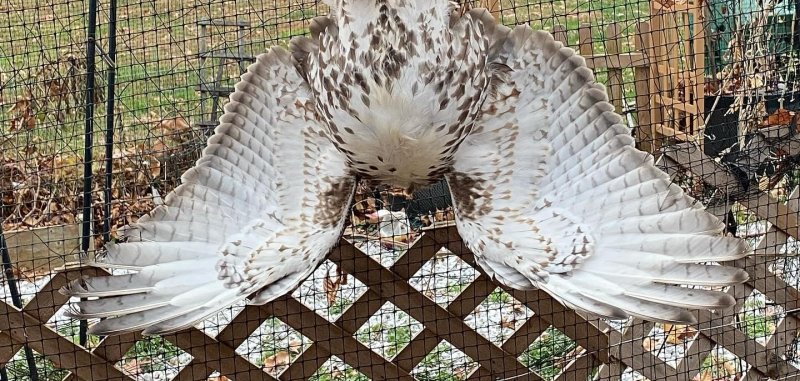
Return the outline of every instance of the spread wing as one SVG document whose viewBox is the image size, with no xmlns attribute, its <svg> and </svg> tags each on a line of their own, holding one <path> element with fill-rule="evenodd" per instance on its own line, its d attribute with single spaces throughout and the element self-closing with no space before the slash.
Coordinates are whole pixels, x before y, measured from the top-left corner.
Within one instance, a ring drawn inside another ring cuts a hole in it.
<svg viewBox="0 0 800 381">
<path fill-rule="evenodd" d="M 98 266 L 136 270 L 130 274 L 79 280 L 63 290 L 70 295 L 99 298 L 80 302 L 72 314 L 82 318 L 107 318 L 92 326 L 91 332 L 102 335 L 141 330 L 150 335 L 182 329 L 261 290 L 250 302 L 264 303 L 288 292 L 308 276 L 336 243 L 343 227 L 345 213 L 354 192 L 354 178 L 349 174 L 343 158 L 325 135 L 317 120 L 310 91 L 287 51 L 276 48 L 259 57 L 236 86 L 218 126 L 195 166 L 182 175 L 182 184 L 166 197 L 165 203 L 124 231 L 125 243 L 111 244 Z"/>
<path fill-rule="evenodd" d="M 494 88 L 473 131 L 456 153 L 454 171 L 446 177 L 454 199 L 458 230 L 484 270 L 506 285 L 521 289 L 542 288 L 567 306 L 611 318 L 626 318 L 631 315 L 659 321 L 692 322 L 695 317 L 687 309 L 714 309 L 733 305 L 733 298 L 721 292 L 683 288 L 676 285 L 722 286 L 742 282 L 748 278 L 743 270 L 698 263 L 731 260 L 742 257 L 749 250 L 743 241 L 720 236 L 723 225 L 688 196 L 654 165 L 651 156 L 636 149 L 630 132 L 608 102 L 604 89 L 596 84 L 583 59 L 544 32 L 535 32 L 525 25 L 512 30 L 496 25 L 488 16 L 482 18 L 493 40 L 489 69 L 494 71 Z"/>
</svg>

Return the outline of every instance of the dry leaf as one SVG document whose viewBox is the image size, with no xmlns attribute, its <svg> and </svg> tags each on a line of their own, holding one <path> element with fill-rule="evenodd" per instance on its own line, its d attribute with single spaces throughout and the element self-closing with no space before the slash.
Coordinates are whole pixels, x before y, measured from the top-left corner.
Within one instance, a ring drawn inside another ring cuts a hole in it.
<svg viewBox="0 0 800 381">
<path fill-rule="evenodd" d="M 288 348 L 290 352 L 298 354 L 302 349 L 303 345 L 302 340 L 294 338 L 294 339 L 290 340 L 288 344 Z"/>
<path fill-rule="evenodd" d="M 208 381 L 231 381 L 228 377 L 224 376 L 218 376 L 216 377 L 212 377 L 208 378 Z"/>
<path fill-rule="evenodd" d="M 145 359 L 132 359 L 122 364 L 122 371 L 130 375 L 137 375 L 142 373 L 142 366 L 149 364 L 151 360 Z"/>
<path fill-rule="evenodd" d="M 667 343 L 676 345 L 684 343 L 687 340 L 693 338 L 697 331 L 690 326 L 684 325 L 680 325 L 664 324 L 664 330 L 667 331 Z"/>
<path fill-rule="evenodd" d="M 505 328 L 514 329 L 516 326 L 516 320 L 514 317 L 508 318 L 504 316 L 503 316 L 500 323 L 501 327 Z"/>
<path fill-rule="evenodd" d="M 762 123 L 764 127 L 771 126 L 780 126 L 787 125 L 791 124 L 793 119 L 795 115 L 795 112 L 788 110 L 784 108 L 780 108 L 766 118 L 767 119 Z"/>
<path fill-rule="evenodd" d="M 736 365 L 731 361 L 725 361 L 722 365 L 722 366 L 725 371 L 726 375 L 730 376 L 734 376 L 738 374 L 738 371 Z"/>
<path fill-rule="evenodd" d="M 647 351 L 652 351 L 657 348 L 656 347 L 657 345 L 655 341 L 650 337 L 645 337 L 643 340 L 642 344 L 643 348 Z"/>
<path fill-rule="evenodd" d="M 288 365 L 291 361 L 291 357 L 288 351 L 280 351 L 268 357 L 263 360 L 263 368 L 268 372 L 274 372 L 280 367 Z"/>
<path fill-rule="evenodd" d="M 335 304 L 337 298 L 337 294 L 341 284 L 338 280 L 338 278 L 334 279 L 329 275 L 323 280 L 323 288 L 326 295 L 327 300 L 329 307 Z"/>
</svg>

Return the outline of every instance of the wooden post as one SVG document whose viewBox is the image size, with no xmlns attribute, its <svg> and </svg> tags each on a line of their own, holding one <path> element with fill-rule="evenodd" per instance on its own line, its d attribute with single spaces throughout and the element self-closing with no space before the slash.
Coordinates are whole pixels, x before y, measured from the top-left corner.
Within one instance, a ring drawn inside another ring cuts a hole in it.
<svg viewBox="0 0 800 381">
<path fill-rule="evenodd" d="M 479 7 L 487 9 L 494 17 L 497 21 L 502 23 L 502 16 L 501 11 L 500 0 L 481 0 Z"/>
<path fill-rule="evenodd" d="M 579 52 L 582 56 L 587 57 L 592 56 L 594 52 L 593 47 L 592 28 L 591 24 L 585 23 L 579 26 L 579 39 L 578 48 Z"/>
<path fill-rule="evenodd" d="M 565 26 L 563 25 L 554 25 L 554 26 L 552 30 L 552 34 L 555 40 L 560 42 L 565 46 L 569 45 L 568 44 L 567 30 Z"/>
<path fill-rule="evenodd" d="M 651 90 L 650 86 L 650 65 L 641 67 L 637 66 L 634 70 L 636 97 L 636 107 L 637 125 L 635 133 L 637 144 L 639 148 L 647 152 L 654 153 L 659 147 L 656 141 L 655 131 L 651 116 L 653 106 L 650 97 Z M 648 62 L 650 58 L 647 50 L 652 46 L 650 40 L 650 25 L 646 22 L 638 22 L 636 25 L 636 33 L 634 41 L 634 46 L 636 51 L 644 55 Z"/>
<path fill-rule="evenodd" d="M 610 101 L 614 106 L 617 113 L 622 115 L 623 109 L 624 90 L 623 83 L 623 70 L 620 68 L 612 68 L 608 67 L 608 80 Z M 622 50 L 620 41 L 621 35 L 621 26 L 616 22 L 609 25 L 607 30 L 606 41 L 607 46 L 606 49 L 608 57 L 618 56 Z"/>
</svg>

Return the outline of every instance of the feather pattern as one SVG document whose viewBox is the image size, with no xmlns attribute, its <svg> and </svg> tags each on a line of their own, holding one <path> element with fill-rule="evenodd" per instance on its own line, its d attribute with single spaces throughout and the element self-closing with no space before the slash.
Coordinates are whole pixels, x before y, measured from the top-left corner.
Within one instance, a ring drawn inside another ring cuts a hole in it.
<svg viewBox="0 0 800 381">
<path fill-rule="evenodd" d="M 136 273 L 78 280 L 64 289 L 65 293 L 75 296 L 100 298 L 79 302 L 71 314 L 81 318 L 107 318 L 92 326 L 91 333 L 104 335 L 140 330 L 147 334 L 157 334 L 182 329 L 245 298 L 254 291 L 261 291 L 255 302 L 265 303 L 291 290 L 310 273 L 336 243 L 344 223 L 344 212 L 353 194 L 355 182 L 341 155 L 326 137 L 323 127 L 318 123 L 310 89 L 296 69 L 289 53 L 278 47 L 259 57 L 237 85 L 217 128 L 196 164 L 182 176 L 183 183 L 166 197 L 164 204 L 123 230 L 123 242 L 108 245 L 106 254 L 97 260 L 96 266 L 136 270 Z"/>
<path fill-rule="evenodd" d="M 91 328 L 93 333 L 105 335 L 133 331 L 155 334 L 183 329 L 249 296 L 251 303 L 265 303 L 289 292 L 314 270 L 339 238 L 355 187 L 355 176 L 412 190 L 445 178 L 452 195 L 459 233 L 484 271 L 503 284 L 520 289 L 542 288 L 569 307 L 611 318 L 634 316 L 669 322 L 693 322 L 693 308 L 717 309 L 733 305 L 732 298 L 722 292 L 688 288 L 679 285 L 724 286 L 745 281 L 745 271 L 702 263 L 735 260 L 749 251 L 742 240 L 720 237 L 721 223 L 700 207 L 655 166 L 650 156 L 633 148 L 634 141 L 581 57 L 543 33 L 522 25 L 512 29 L 499 25 L 486 10 L 472 10 L 459 16 L 447 0 L 326 0 L 332 12 L 310 22 L 310 36 L 292 40 L 289 52 L 277 47 L 260 56 L 242 77 L 200 159 L 182 177 L 182 184 L 167 196 L 164 204 L 123 231 L 122 242 L 110 245 L 95 265 L 134 273 L 78 280 L 64 289 L 67 294 L 86 298 L 71 313 L 81 318 L 105 318 Z"/>
<path fill-rule="evenodd" d="M 493 96 L 485 102 L 473 134 L 467 137 L 456 153 L 452 172 L 446 176 L 454 198 L 458 230 L 484 270 L 497 280 L 515 288 L 542 288 L 569 307 L 610 318 L 625 318 L 631 315 L 658 321 L 689 323 L 696 321 L 689 309 L 717 309 L 734 305 L 733 298 L 722 292 L 682 287 L 676 285 L 723 286 L 744 282 L 748 276 L 743 270 L 700 263 L 732 260 L 743 257 L 750 250 L 742 240 L 720 236 L 723 227 L 719 220 L 699 206 L 654 165 L 650 156 L 635 149 L 629 129 L 623 124 L 582 59 L 544 32 L 535 32 L 525 25 L 495 35 L 492 46 L 501 46 L 488 60 L 504 70 L 495 71 Z M 486 23 L 486 29 L 506 29 Z"/>
</svg>

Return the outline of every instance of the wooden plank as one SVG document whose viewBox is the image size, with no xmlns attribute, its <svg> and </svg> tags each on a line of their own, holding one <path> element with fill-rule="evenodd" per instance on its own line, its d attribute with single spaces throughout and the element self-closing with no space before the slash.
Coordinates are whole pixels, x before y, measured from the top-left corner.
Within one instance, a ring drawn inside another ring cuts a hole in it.
<svg viewBox="0 0 800 381">
<path fill-rule="evenodd" d="M 42 322 L 48 321 L 69 299 L 69 297 L 61 294 L 59 289 L 75 279 L 83 275 L 100 275 L 103 271 L 94 268 L 78 269 L 73 268 L 66 271 L 55 274 L 23 308 L 22 311 L 34 318 Z M 0 365 L 5 364 L 12 359 L 17 352 L 23 348 L 23 343 L 13 339 L 11 336 L 4 332 L 0 331 L 0 342 L 6 342 L 10 344 L 0 346 Z"/>
<path fill-rule="evenodd" d="M 536 339 L 541 336 L 550 325 L 543 319 L 537 315 L 533 315 L 522 325 L 503 343 L 502 348 L 506 351 L 513 354 L 520 355 L 525 352 Z"/>
<path fill-rule="evenodd" d="M 279 318 L 293 328 L 312 340 L 328 352 L 337 356 L 372 380 L 402 380 L 411 381 L 415 379 L 395 364 L 390 362 L 364 345 L 336 324 L 328 321 L 292 297 L 285 296 L 262 307 L 270 314 Z"/>
<path fill-rule="evenodd" d="M 63 337 L 57 332 L 49 328 L 41 321 L 31 315 L 5 303 L 0 301 L 0 330 L 10 336 L 13 340 L 24 344 L 44 356 L 59 368 L 65 369 L 77 374 L 82 380 L 133 380 L 104 359 L 87 351 L 83 348 Z"/>
<path fill-rule="evenodd" d="M 623 83 L 623 73 L 622 69 L 616 68 L 608 68 L 608 88 L 610 97 L 610 101 L 614 106 L 617 113 L 621 115 L 623 111 L 624 88 Z M 609 59 L 622 52 L 621 44 L 622 32 L 622 26 L 618 23 L 614 22 L 607 27 L 606 40 L 606 48 Z"/>
<path fill-rule="evenodd" d="M 687 2 L 677 1 L 662 2 L 660 1 L 651 1 L 653 9 L 661 13 L 675 13 L 684 12 L 697 6 L 693 5 Z"/>
<path fill-rule="evenodd" d="M 657 93 L 652 93 L 652 101 L 661 105 L 669 107 L 683 112 L 693 114 L 698 114 L 699 111 L 696 105 L 687 103 L 665 95 Z"/>
<path fill-rule="evenodd" d="M 217 340 L 232 348 L 238 348 L 262 323 L 270 317 L 260 306 L 248 305 L 233 318 L 228 324 L 216 337 Z M 207 379 L 216 369 L 210 368 L 208 363 L 201 361 L 197 358 L 193 358 L 176 376 L 172 381 L 189 381 L 202 379 L 203 380 Z M 223 374 L 227 377 L 234 379 L 238 379 L 238 374 Z"/>
<path fill-rule="evenodd" d="M 679 165 L 687 170 L 702 178 L 707 183 L 729 193 L 736 193 L 741 191 L 738 180 L 728 173 L 727 169 L 703 153 L 698 146 L 692 143 L 683 143 L 668 147 L 663 150 L 665 158 L 672 160 L 672 163 Z"/>
<path fill-rule="evenodd" d="M 563 25 L 557 24 L 559 25 L 554 25 L 554 26 L 551 32 L 555 40 L 562 43 L 564 46 L 568 46 L 568 39 L 567 30 L 565 26 Z"/>
<path fill-rule="evenodd" d="M 689 379 L 693 379 L 698 376 L 702 368 L 703 363 L 715 346 L 715 343 L 706 336 L 698 334 L 695 339 L 686 350 L 676 369 L 676 373 L 684 376 Z"/>
<path fill-rule="evenodd" d="M 674 369 L 661 359 L 654 354 L 643 347 L 643 341 L 644 337 L 648 336 L 655 324 L 652 322 L 647 322 L 635 319 L 633 324 L 630 324 L 623 332 L 618 344 L 614 346 L 615 357 L 622 362 L 651 380 L 668 381 L 680 381 L 682 380 Z"/>
<path fill-rule="evenodd" d="M 583 352 L 582 352 L 569 362 L 553 381 L 559 381 L 588 380 L 598 364 L 595 362 L 593 357 Z"/>
<path fill-rule="evenodd" d="M 592 32 L 592 28 L 591 24 L 583 23 L 578 28 L 579 35 L 578 50 L 581 56 L 585 58 L 594 56 L 593 41 Z M 590 60 L 587 58 L 587 64 L 588 66 Z"/>
<path fill-rule="evenodd" d="M 130 348 L 134 346 L 137 341 L 141 339 L 141 335 L 137 333 L 130 333 L 121 335 L 107 336 L 100 342 L 98 346 L 94 348 L 89 352 L 100 357 L 110 364 L 114 364 L 121 360 Z M 75 381 L 79 380 L 78 376 L 74 373 L 69 373 L 62 381 Z"/>
<path fill-rule="evenodd" d="M 207 368 L 217 370 L 222 374 L 234 375 L 237 381 L 253 380 L 276 381 L 276 379 L 257 366 L 236 352 L 235 348 L 210 337 L 198 329 L 192 329 L 161 336 L 193 356 L 196 361 L 204 364 Z"/>
<path fill-rule="evenodd" d="M 635 132 L 637 147 L 644 151 L 651 153 L 655 153 L 660 146 L 655 140 L 656 136 L 655 126 L 652 120 L 652 105 L 650 96 L 651 90 L 649 86 L 650 82 L 650 70 L 649 65 L 643 65 L 634 68 L 634 74 L 636 97 L 636 116 L 637 124 Z M 646 60 L 647 54 L 646 50 L 651 46 L 650 35 L 650 25 L 646 22 L 636 22 L 636 33 L 634 39 L 634 47 Z"/>
<path fill-rule="evenodd" d="M 436 234 L 437 230 L 430 230 L 423 233 L 392 265 L 391 270 L 408 279 L 414 274 L 443 247 L 431 237 Z M 355 302 L 343 312 L 336 322 L 344 331 L 352 335 L 376 313 L 387 300 L 375 291 L 369 289 L 364 293 Z M 313 375 L 320 366 L 329 358 L 331 354 L 313 342 L 281 375 L 282 380 L 307 379 Z M 399 364 L 400 368 L 408 372 L 417 364 L 415 363 L 409 367 Z"/>
<path fill-rule="evenodd" d="M 497 286 L 490 281 L 489 278 L 483 275 L 479 275 L 477 279 L 470 284 L 448 305 L 447 310 L 454 315 L 462 319 L 466 318 L 481 303 L 486 299 Z M 392 360 L 405 369 L 412 369 L 425 359 L 427 355 L 436 348 L 441 340 L 438 337 L 435 332 L 426 328 L 416 335 L 412 341 L 399 352 L 395 356 Z M 481 365 L 475 372 L 473 372 L 469 379 L 491 379 L 492 372 Z M 506 351 L 513 354 L 519 354 L 513 351 Z"/>
<path fill-rule="evenodd" d="M 534 311 L 543 319 L 564 333 L 581 346 L 589 350 L 602 362 L 609 362 L 608 349 L 609 343 L 607 335 L 574 311 L 563 306 L 545 292 L 540 290 L 532 291 L 520 291 L 500 286 L 506 291 Z M 448 240 L 447 248 L 478 270 L 483 271 L 475 262 L 471 252 L 464 246 L 463 241 L 459 240 Z"/>
<path fill-rule="evenodd" d="M 782 203 L 772 198 L 766 193 L 762 193 L 755 199 L 746 199 L 739 202 L 757 215 L 773 224 L 782 231 L 797 240 L 800 239 L 800 216 L 797 209 L 793 209 L 790 205 Z"/>
<path fill-rule="evenodd" d="M 762 375 L 766 375 L 772 362 L 771 358 L 779 358 L 779 356 L 750 338 L 733 324 L 736 315 L 737 307 L 741 307 L 741 303 L 747 295 L 747 285 L 735 285 L 730 288 L 729 293 L 733 293 L 738 302 L 736 307 L 713 313 L 708 311 L 698 311 L 698 328 L 701 334 L 709 338 L 758 370 Z"/>
<path fill-rule="evenodd" d="M 80 224 L 71 224 L 69 225 L 54 226 L 18 231 L 8 231 L 4 232 L 12 263 L 21 268 L 32 271 L 48 272 L 69 262 L 78 260 L 78 254 L 80 250 L 81 228 Z"/>
<path fill-rule="evenodd" d="M 331 252 L 331 259 L 367 286 L 377 291 L 422 324 L 453 345 L 499 377 L 508 377 L 527 374 L 529 370 L 517 360 L 515 356 L 504 351 L 473 330 L 460 319 L 434 302 L 412 287 L 401 277 L 382 266 L 372 258 L 362 253 L 350 244 L 343 242 L 338 249 Z"/>
<path fill-rule="evenodd" d="M 677 139 L 683 142 L 694 142 L 698 140 L 698 138 L 692 135 L 686 133 L 682 131 L 679 131 L 665 125 L 658 123 L 652 125 L 655 132 L 659 134 L 664 137 L 669 137 Z"/>
<path fill-rule="evenodd" d="M 619 70 L 627 68 L 643 68 L 649 66 L 648 58 L 644 54 L 633 52 L 628 53 L 623 53 L 600 55 L 582 55 L 586 61 L 587 68 L 598 69 L 604 68 L 612 70 Z"/>
</svg>

